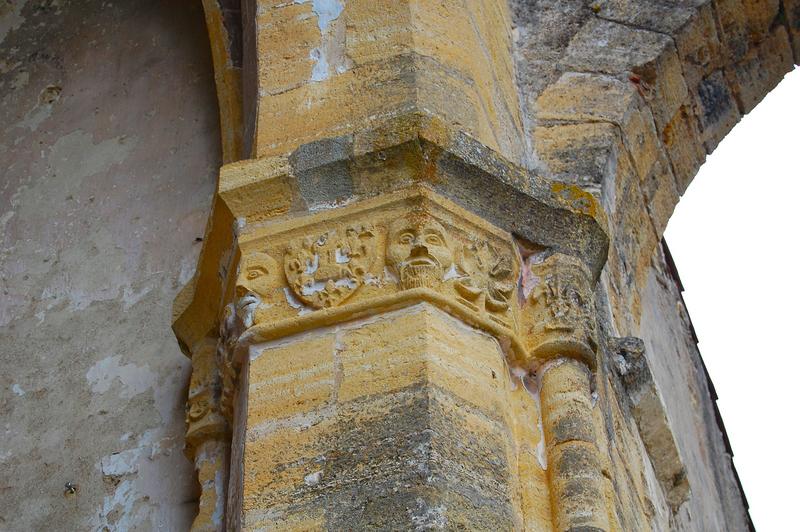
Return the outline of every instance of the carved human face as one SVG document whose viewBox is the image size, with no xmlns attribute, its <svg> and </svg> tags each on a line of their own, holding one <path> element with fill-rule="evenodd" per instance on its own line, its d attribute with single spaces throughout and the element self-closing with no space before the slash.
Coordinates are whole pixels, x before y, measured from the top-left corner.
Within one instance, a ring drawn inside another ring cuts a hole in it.
<svg viewBox="0 0 800 532">
<path fill-rule="evenodd" d="M 261 297 L 265 296 L 275 285 L 275 281 L 278 271 L 278 267 L 276 261 L 268 254 L 261 252 L 254 252 L 243 257 L 240 263 L 239 272 L 236 285 L 236 297 L 240 298 L 249 294 Z"/>
<path fill-rule="evenodd" d="M 251 327 L 255 318 L 255 313 L 263 297 L 267 295 L 277 284 L 278 266 L 275 260 L 268 254 L 261 252 L 254 252 L 241 259 L 235 292 L 236 298 L 235 304 L 236 314 L 245 327 Z"/>
<path fill-rule="evenodd" d="M 444 273 L 452 266 L 453 256 L 448 236 L 442 225 L 428 216 L 420 215 L 410 215 L 393 222 L 390 226 L 387 247 L 387 262 L 399 274 L 401 286 L 405 289 L 420 287 L 434 287 L 441 283 Z"/>
<path fill-rule="evenodd" d="M 208 390 L 202 389 L 199 391 L 190 392 L 186 407 L 186 419 L 187 423 L 196 422 L 206 416 L 210 409 L 210 400 Z"/>
</svg>

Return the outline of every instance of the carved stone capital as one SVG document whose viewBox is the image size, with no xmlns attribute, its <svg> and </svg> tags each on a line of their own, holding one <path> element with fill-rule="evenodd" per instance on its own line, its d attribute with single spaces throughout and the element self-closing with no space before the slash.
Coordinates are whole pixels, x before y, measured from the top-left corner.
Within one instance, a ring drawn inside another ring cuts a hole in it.
<svg viewBox="0 0 800 532">
<path fill-rule="evenodd" d="M 526 260 L 523 287 L 527 303 L 524 312 L 525 333 L 531 356 L 538 359 L 548 359 L 558 357 L 568 357 L 581 360 L 591 367 L 595 367 L 595 353 L 597 346 L 595 329 L 594 302 L 591 273 L 582 261 L 572 256 L 556 253 L 542 259 L 533 255 Z"/>
<path fill-rule="evenodd" d="M 524 348 L 519 337 L 516 296 L 521 261 L 512 237 L 423 186 L 406 190 L 331 211 L 244 228 L 239 237 L 240 258 L 230 302 L 221 319 L 220 363 L 224 382 L 228 384 L 238 365 L 236 352 L 251 344 L 426 301 L 499 338 L 517 357 L 524 358 Z M 223 411 L 227 411 L 230 394 L 223 392 Z"/>
</svg>

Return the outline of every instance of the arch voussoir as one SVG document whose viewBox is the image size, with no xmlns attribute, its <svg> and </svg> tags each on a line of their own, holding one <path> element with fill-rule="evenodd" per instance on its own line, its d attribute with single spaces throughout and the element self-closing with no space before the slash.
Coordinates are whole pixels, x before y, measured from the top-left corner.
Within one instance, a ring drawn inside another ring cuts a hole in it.
<svg viewBox="0 0 800 532">
<path fill-rule="evenodd" d="M 522 96 L 528 107 L 531 143 L 542 173 L 554 179 L 574 183 L 601 198 L 608 212 L 611 245 L 608 268 L 612 290 L 620 295 L 620 319 L 630 318 L 631 333 L 638 322 L 637 299 L 650 266 L 649 261 L 675 207 L 701 165 L 729 131 L 792 69 L 797 57 L 800 9 L 798 0 L 768 1 L 734 0 L 670 3 L 651 1 L 601 0 L 559 15 L 574 28 L 550 57 L 557 57 L 548 68 L 536 65 L 550 83 L 531 86 L 532 92 Z"/>
</svg>

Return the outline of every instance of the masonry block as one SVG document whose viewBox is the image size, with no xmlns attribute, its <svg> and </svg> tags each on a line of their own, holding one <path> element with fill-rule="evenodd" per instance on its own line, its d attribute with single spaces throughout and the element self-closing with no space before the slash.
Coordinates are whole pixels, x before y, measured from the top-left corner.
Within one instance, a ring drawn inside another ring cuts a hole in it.
<svg viewBox="0 0 800 532">
<path fill-rule="evenodd" d="M 651 169 L 650 173 L 643 179 L 642 189 L 648 212 L 658 238 L 662 236 L 669 220 L 680 198 L 671 165 L 667 156 L 663 152 Z"/>
<path fill-rule="evenodd" d="M 793 48 L 794 60 L 794 64 L 800 64 L 800 0 L 783 0 L 783 5 L 787 26 L 791 39 Z"/>
<path fill-rule="evenodd" d="M 425 304 L 324 331 L 313 331 L 273 345 L 259 346 L 249 368 L 248 409 L 245 437 L 243 525 L 247 528 L 325 526 L 336 529 L 439 527 L 443 526 L 503 529 L 524 526 L 517 489 L 520 473 L 515 436 L 516 419 L 509 398 L 514 394 L 500 345 L 493 338 L 469 327 Z"/>
<path fill-rule="evenodd" d="M 614 124 L 606 122 L 592 122 L 590 123 L 558 125 L 546 127 L 538 127 L 534 132 L 534 148 L 539 159 L 553 177 L 562 181 L 576 184 L 589 191 L 599 195 L 604 180 L 614 180 L 619 152 L 622 145 L 619 128 Z"/>
<path fill-rule="evenodd" d="M 564 59 L 565 65 L 577 71 L 593 71 L 626 76 L 638 86 L 641 93 L 648 99 L 658 126 L 662 128 L 688 94 L 676 48 L 672 40 L 666 35 L 659 33 L 637 29 L 625 25 L 599 19 L 587 23 L 571 42 Z"/>
<path fill-rule="evenodd" d="M 723 45 L 724 63 L 736 62 L 745 56 L 749 48 L 750 38 L 748 32 L 748 22 L 743 0 L 714 0 L 714 4 L 721 41 Z"/>
<path fill-rule="evenodd" d="M 706 154 L 697 125 L 697 120 L 689 104 L 681 107 L 675 114 L 672 119 L 662 131 L 661 140 L 669 158 L 673 170 L 678 193 L 682 195 L 706 158 Z"/>
<path fill-rule="evenodd" d="M 624 82 L 609 76 L 591 74 L 565 73 L 541 95 L 537 103 L 540 120 L 554 120 L 587 121 L 605 120 L 616 124 L 622 132 L 625 144 L 632 156 L 637 171 L 642 178 L 647 176 L 661 150 L 652 114 L 638 95 L 634 83 Z M 535 132 L 536 142 L 540 143 L 546 138 L 552 142 L 554 135 L 563 134 L 569 131 L 587 134 L 587 128 L 574 128 L 570 130 L 551 130 L 543 133 Z M 551 159 L 553 155 L 552 151 L 544 157 Z M 574 159 L 575 155 L 565 154 Z"/>
<path fill-rule="evenodd" d="M 788 33 L 784 26 L 778 26 L 764 40 L 754 47 L 750 51 L 742 60 L 726 70 L 736 97 L 743 113 L 749 113 L 763 97 L 783 79 L 784 75 L 793 69 L 793 55 Z"/>
<path fill-rule="evenodd" d="M 718 70 L 702 80 L 693 96 L 700 129 L 700 134 L 707 152 L 711 154 L 722 139 L 738 122 L 741 117 L 737 103 L 723 71 Z"/>
<path fill-rule="evenodd" d="M 717 28 L 716 17 L 712 2 L 707 2 L 696 7 L 696 13 L 681 30 L 673 34 L 678 52 L 682 62 L 687 86 L 690 90 L 697 86 L 706 75 L 723 66 L 722 46 Z"/>
</svg>

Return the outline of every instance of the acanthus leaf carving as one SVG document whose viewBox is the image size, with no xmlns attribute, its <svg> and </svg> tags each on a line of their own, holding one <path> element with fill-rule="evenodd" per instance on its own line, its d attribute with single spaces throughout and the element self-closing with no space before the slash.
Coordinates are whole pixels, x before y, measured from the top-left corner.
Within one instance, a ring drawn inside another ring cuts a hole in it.
<svg viewBox="0 0 800 532">
<path fill-rule="evenodd" d="M 578 258 L 556 253 L 539 262 L 529 264 L 530 272 L 538 281 L 531 291 L 529 299 L 532 309 L 532 323 L 530 332 L 534 345 L 534 354 L 545 357 L 556 356 L 565 356 L 581 358 L 593 365 L 596 345 L 594 317 L 594 300 L 590 272 Z"/>
<path fill-rule="evenodd" d="M 454 286 L 462 301 L 476 310 L 482 305 L 485 310 L 504 322 L 503 316 L 510 310 L 512 298 L 515 286 L 514 262 L 510 255 L 502 254 L 492 245 L 484 240 L 476 240 L 465 246 L 459 267 L 464 271 L 465 275 L 456 279 Z"/>
</svg>

